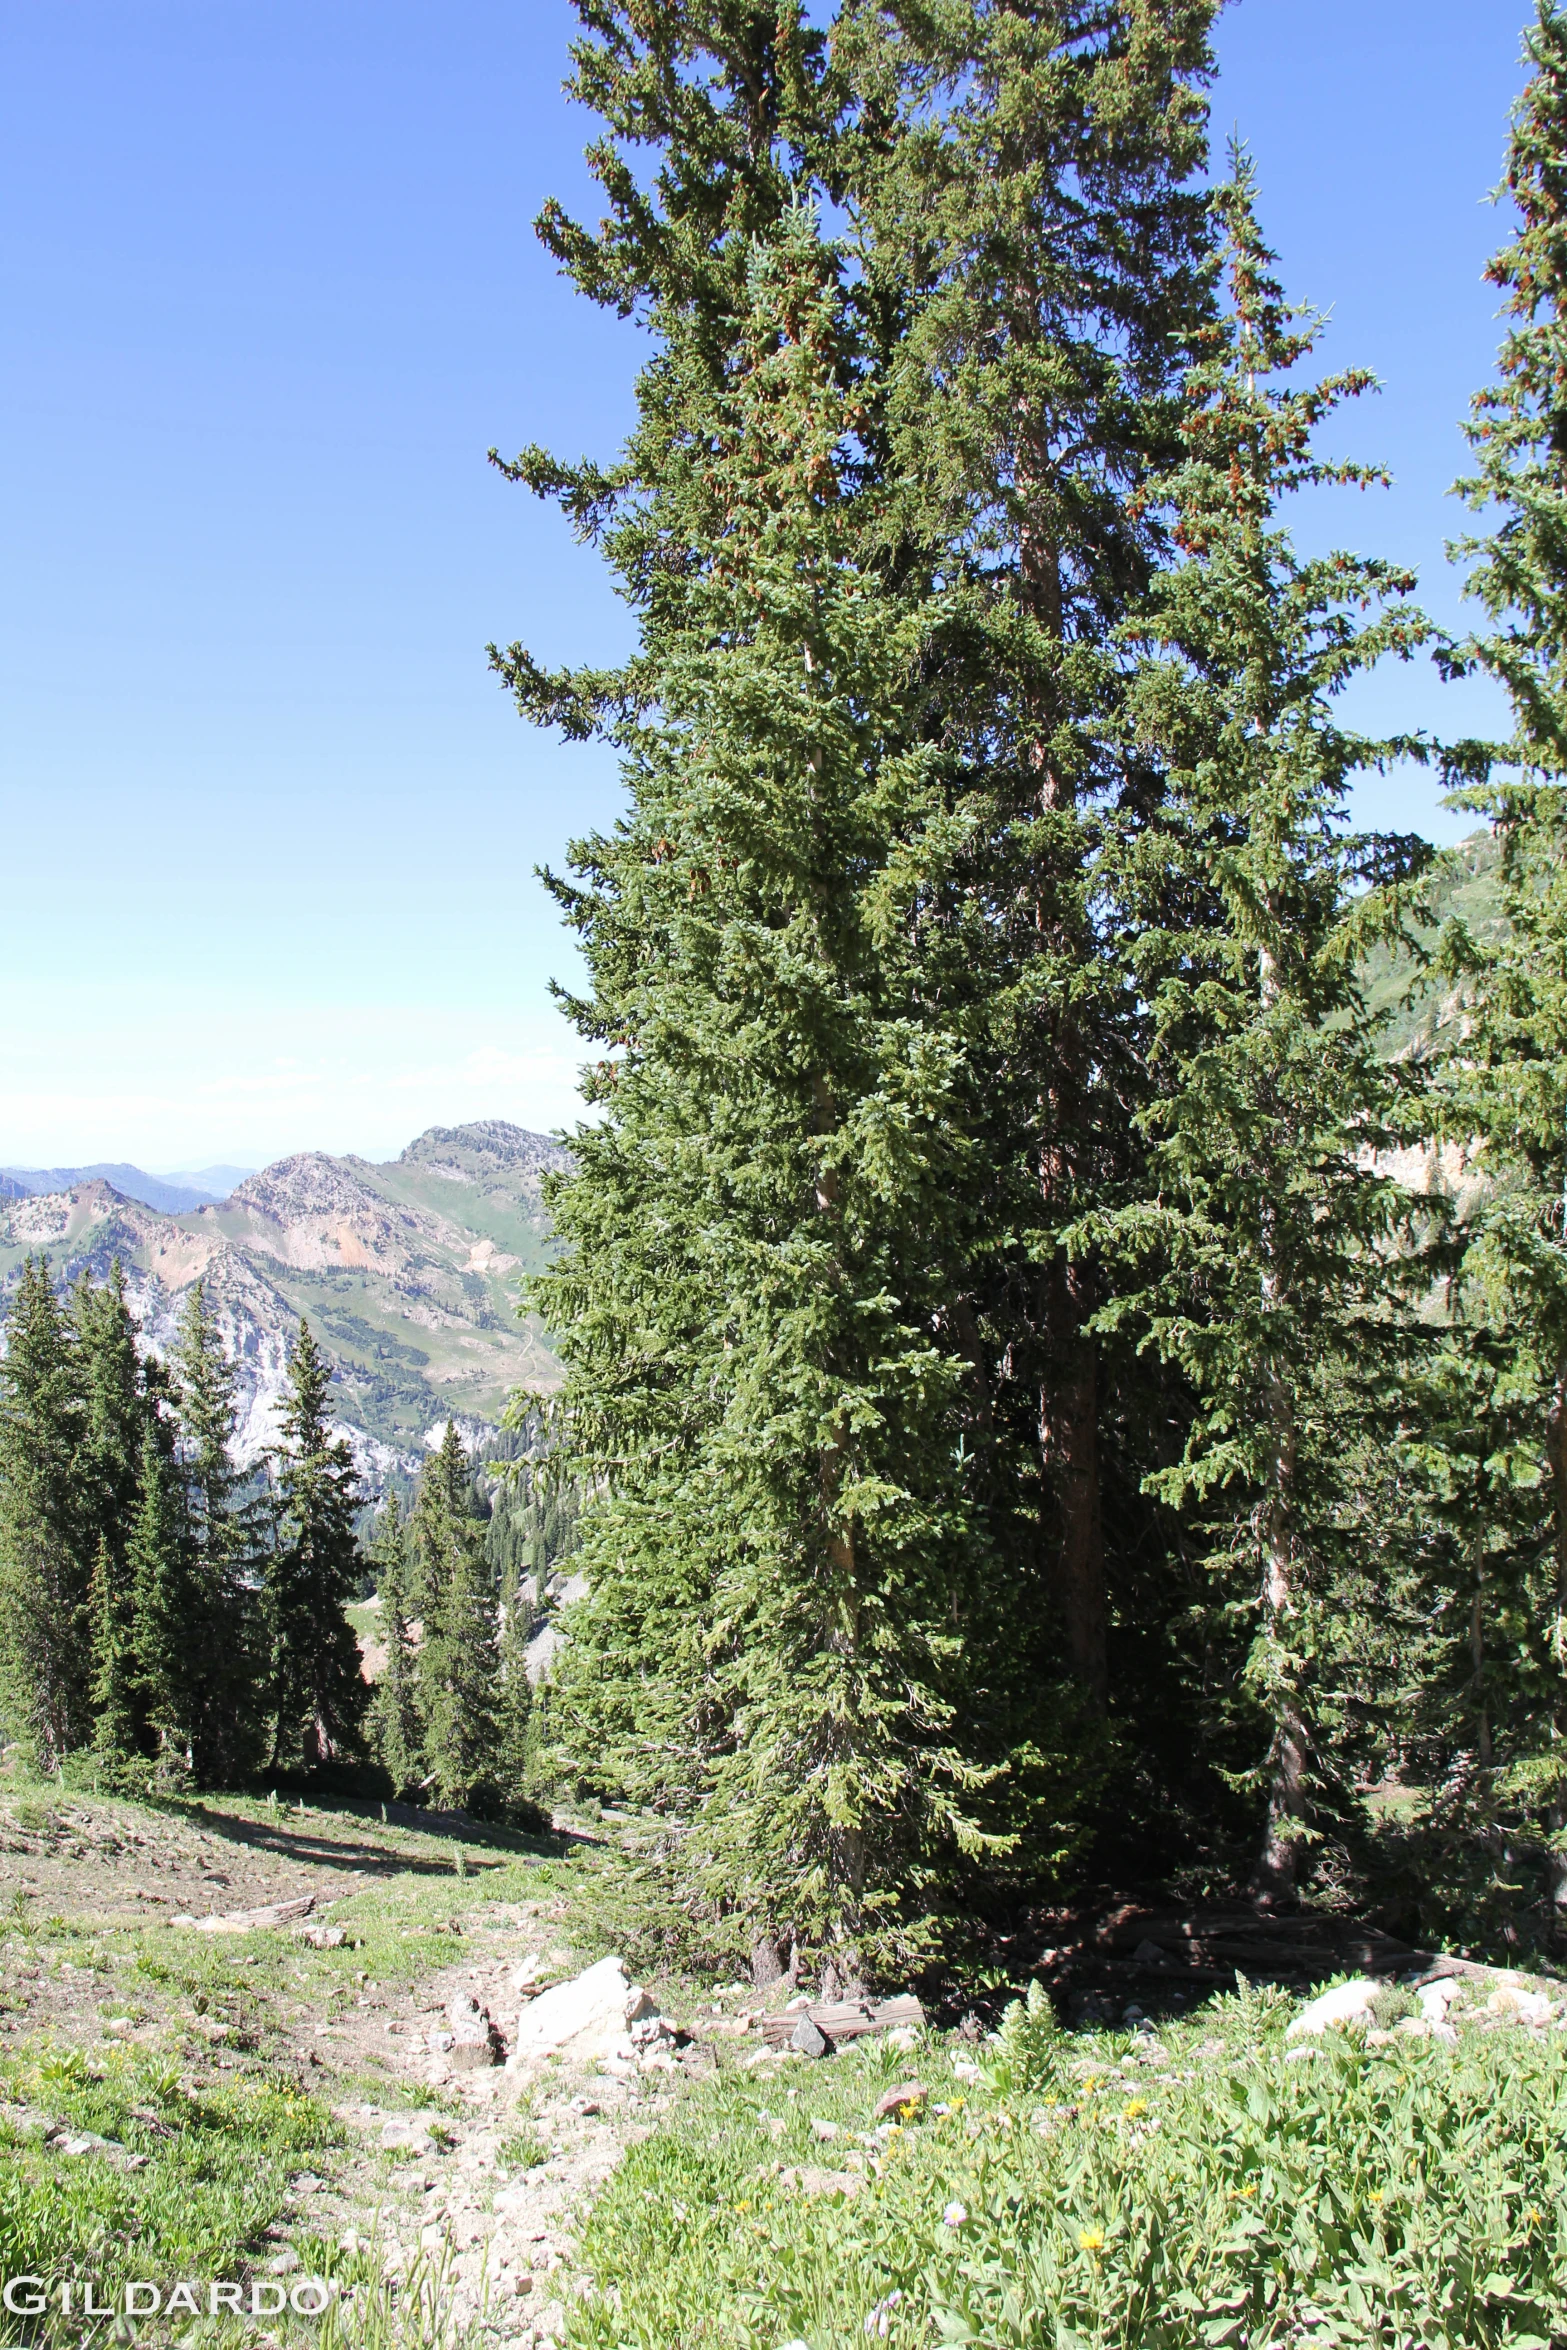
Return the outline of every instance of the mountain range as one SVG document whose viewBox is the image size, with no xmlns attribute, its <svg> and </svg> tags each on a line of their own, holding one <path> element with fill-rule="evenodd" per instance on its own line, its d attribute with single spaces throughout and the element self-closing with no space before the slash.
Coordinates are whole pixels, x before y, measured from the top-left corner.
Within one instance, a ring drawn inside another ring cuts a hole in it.
<svg viewBox="0 0 1567 2350">
<path fill-rule="evenodd" d="M 59 1192 L 93 1180 L 102 1180 L 124 1196 L 167 1214 L 179 1214 L 226 1199 L 238 1183 L 257 1171 L 251 1168 L 222 1166 L 195 1171 L 178 1171 L 160 1176 L 128 1163 L 97 1163 L 92 1165 L 52 1169 L 0 1168 L 0 1198 L 17 1198 Z"/>
<path fill-rule="evenodd" d="M 184 1299 L 199 1278 L 240 1378 L 240 1457 L 252 1460 L 271 1441 L 289 1345 L 303 1315 L 334 1368 L 336 1417 L 372 1490 L 395 1471 L 411 1471 L 451 1418 L 471 1442 L 493 1431 L 513 1389 L 552 1390 L 562 1375 L 538 1322 L 517 1316 L 517 1282 L 546 1261 L 551 1230 L 540 1192 L 543 1175 L 570 1162 L 555 1142 L 502 1121 L 424 1132 L 390 1163 L 301 1152 L 244 1178 L 224 1199 L 164 1213 L 94 1171 L 52 1190 L 0 1199 L 0 1315 L 5 1314 L 25 1257 L 46 1252 L 58 1282 L 105 1275 L 120 1260 L 146 1345 L 162 1355 L 172 1345 Z"/>
</svg>

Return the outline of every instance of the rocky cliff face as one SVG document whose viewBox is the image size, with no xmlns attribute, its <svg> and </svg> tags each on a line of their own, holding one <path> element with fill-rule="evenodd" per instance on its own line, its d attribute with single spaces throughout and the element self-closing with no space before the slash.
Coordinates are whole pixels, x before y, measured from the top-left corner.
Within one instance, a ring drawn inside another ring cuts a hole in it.
<svg viewBox="0 0 1567 2350">
<path fill-rule="evenodd" d="M 253 1458 L 271 1441 L 289 1344 L 303 1314 L 334 1367 L 339 1421 L 372 1488 L 396 1465 L 411 1468 L 451 1417 L 473 1438 L 493 1426 L 513 1389 L 548 1392 L 561 1374 L 537 1324 L 516 1315 L 517 1283 L 545 1261 L 550 1237 L 541 1178 L 569 1161 L 554 1142 L 497 1120 L 430 1130 L 387 1165 L 305 1152 L 248 1177 L 227 1200 L 177 1217 L 159 1214 L 95 1179 L 59 1192 L 0 1201 L 0 1314 L 5 1311 L 24 1257 L 46 1252 L 62 1285 L 84 1270 L 101 1279 L 119 1259 L 149 1348 L 166 1353 L 191 1285 L 201 1279 L 240 1379 L 243 1457 Z"/>
</svg>

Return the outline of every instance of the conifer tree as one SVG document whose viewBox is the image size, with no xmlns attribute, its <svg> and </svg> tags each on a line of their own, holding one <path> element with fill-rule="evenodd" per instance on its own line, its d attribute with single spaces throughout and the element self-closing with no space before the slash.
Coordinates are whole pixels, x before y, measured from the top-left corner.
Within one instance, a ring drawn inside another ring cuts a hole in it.
<svg viewBox="0 0 1567 2350">
<path fill-rule="evenodd" d="M 93 1676 L 90 1696 L 93 1718 L 92 1751 L 96 1760 L 116 1772 L 147 1750 L 149 1729 L 135 1644 L 134 1584 L 125 1560 L 112 1557 L 107 1537 L 100 1537 L 90 1592 L 93 1651 Z"/>
<path fill-rule="evenodd" d="M 423 1738 L 424 1782 L 442 1805 L 489 1808 L 498 1791 L 498 1732 L 496 1712 L 499 1676 L 497 1588 L 484 1551 L 483 1526 L 471 1514 L 471 1464 L 454 1422 L 448 1422 L 440 1449 L 425 1469 L 410 1522 L 422 1632 L 418 1654 L 417 1695 Z"/>
<path fill-rule="evenodd" d="M 280 1443 L 274 1456 L 278 1510 L 276 1538 L 266 1561 L 266 1603 L 270 1658 L 271 1759 L 274 1767 L 312 1766 L 359 1753 L 367 1696 L 357 1640 L 345 1611 L 356 1595 L 361 1569 L 355 1529 L 358 1489 L 348 1444 L 330 1433 L 326 1412 L 331 1375 L 303 1317 L 289 1360 L 287 1390 L 279 1417 Z"/>
<path fill-rule="evenodd" d="M 968 1119 L 978 1185 L 975 1249 L 945 1316 L 973 1369 L 973 1445 L 997 1492 L 996 1520 L 1011 1548 L 1011 1628 L 1033 1637 L 1037 1671 L 1069 1670 L 1090 1706 L 1104 1707 L 1110 1667 L 1103 1492 L 1118 1422 L 1147 1430 L 1158 1408 L 1115 1394 L 1136 1365 L 1105 1366 L 1094 1320 L 1104 1269 L 1064 1243 L 1085 1205 L 1136 1192 L 1144 1025 L 1112 910 L 1115 856 L 1157 803 L 1156 775 L 1127 753 L 1122 712 L 1131 662 L 1115 634 L 1165 553 L 1163 517 L 1146 486 L 1175 457 L 1181 375 L 1208 314 L 1205 100 L 1213 0 L 968 0 L 936 12 L 848 0 L 832 49 L 858 100 L 851 186 L 876 285 L 907 255 L 901 345 L 889 353 L 885 412 L 899 520 L 915 542 L 939 550 L 946 609 L 926 659 L 931 718 L 967 767 L 949 823 L 931 832 L 918 859 L 945 1000 L 967 1006 Z"/>
<path fill-rule="evenodd" d="M 855 560 L 873 526 L 854 457 L 857 329 L 835 255 L 804 208 L 751 250 L 726 389 L 710 400 L 692 389 L 650 523 L 691 553 L 669 604 L 651 594 L 642 657 L 657 710 L 620 728 L 635 805 L 620 832 L 573 849 L 585 887 L 556 886 L 584 942 L 595 993 L 577 1012 L 585 1032 L 623 1046 L 594 1081 L 605 1119 L 578 1136 L 580 1172 L 555 1194 L 568 1256 L 535 1292 L 553 1327 L 569 1333 L 568 1466 L 612 1493 L 584 1534 L 592 1600 L 575 1614 L 560 1716 L 578 1706 L 577 1767 L 608 1772 L 681 1824 L 678 1876 L 686 1900 L 724 1899 L 741 1949 L 797 1938 L 852 1974 L 898 1944 L 909 1894 L 934 1861 L 987 1843 L 971 1802 L 999 1765 L 955 1740 L 952 1619 L 976 1567 L 955 1472 L 957 1368 L 931 1340 L 962 1204 L 963 1152 L 948 1106 L 957 1042 L 926 1011 L 887 876 L 892 850 L 939 810 L 939 753 L 921 744 L 915 687 L 925 608 Z"/>
<path fill-rule="evenodd" d="M 79 1473 L 87 1427 L 77 1345 L 50 1282 L 48 1260 L 29 1257 L 23 1267 L 7 1324 L 7 1351 L 0 1365 L 0 1688 L 12 1732 L 27 1742 L 41 1767 L 52 1770 L 91 1737 L 92 1634 L 89 1592 L 98 1534 L 82 1493 Z"/>
<path fill-rule="evenodd" d="M 377 1533 L 374 1552 L 384 1660 L 367 1719 L 372 1748 L 400 1796 L 412 1792 L 422 1780 L 422 1731 L 416 1700 L 416 1660 L 410 1629 L 412 1614 L 412 1576 L 409 1536 L 395 1493 L 388 1498 Z"/>
<path fill-rule="evenodd" d="M 182 1639 L 192 1711 L 188 1723 L 192 1768 L 202 1785 L 235 1784 L 260 1760 L 262 1727 L 257 1704 L 264 1663 L 261 1653 L 259 1511 L 232 1456 L 236 1424 L 235 1376 L 200 1280 L 189 1292 L 171 1368 L 175 1384 L 189 1598 Z"/>
<path fill-rule="evenodd" d="M 1470 1426 L 1487 1425 L 1495 1441 L 1477 1467 L 1490 1491 L 1488 1509 L 1469 1512 L 1465 1542 L 1474 1686 L 1481 1699 L 1473 1724 L 1487 1804 L 1508 1796 L 1519 1824 L 1532 1815 L 1549 1844 L 1556 1905 L 1567 1910 L 1567 341 L 1567 15 L 1555 0 L 1542 0 L 1525 46 L 1533 72 L 1515 111 L 1504 186 L 1519 226 L 1490 269 L 1508 324 L 1497 383 L 1477 396 L 1469 431 L 1479 470 L 1459 487 L 1474 511 L 1496 516 L 1490 535 L 1463 540 L 1456 553 L 1476 559 L 1467 584 L 1491 625 L 1447 653 L 1454 672 L 1483 670 L 1506 687 L 1515 729 L 1499 756 L 1486 745 L 1461 746 L 1453 764 L 1468 783 L 1458 802 L 1488 818 L 1500 843 L 1501 924 L 1487 941 L 1452 923 L 1443 948 L 1466 1001 L 1443 1067 L 1443 1131 L 1477 1156 L 1488 1187 L 1453 1287 L 1455 1379 L 1471 1391 Z M 1500 1641 L 1507 1666 L 1487 1654 Z"/>
<path fill-rule="evenodd" d="M 121 1571 L 136 1493 L 143 1435 L 161 1381 L 158 1366 L 143 1367 L 137 1344 L 138 1328 L 128 1304 L 123 1266 L 116 1258 L 104 1283 L 94 1283 L 84 1273 L 71 1292 L 69 1319 L 78 1350 L 85 1419 L 83 1449 L 77 1472 L 83 1505 L 94 1523 L 98 1545 L 107 1544 L 113 1565 Z"/>
<path fill-rule="evenodd" d="M 520 1589 L 520 1579 L 514 1576 L 500 1610 L 499 1685 L 496 1707 L 497 1722 L 496 1775 L 508 1805 L 516 1806 L 528 1798 L 535 1751 L 533 1693 L 527 1670 L 527 1649 L 534 1615 Z"/>
<path fill-rule="evenodd" d="M 197 1745 L 209 1711 L 210 1632 L 206 1622 L 206 1592 L 196 1570 L 196 1551 L 190 1535 L 185 1486 L 175 1459 L 171 1435 L 155 1422 L 144 1433 L 126 1555 L 132 1606 L 131 1644 L 137 1675 L 134 1695 L 164 1769 L 191 1776 L 208 1760 L 206 1740 Z"/>
<path fill-rule="evenodd" d="M 1159 818 L 1140 848 L 1144 918 L 1136 967 L 1153 1012 L 1159 1093 L 1141 1115 L 1153 1154 L 1146 1197 L 1085 1220 L 1073 1242 L 1123 1249 L 1151 1275 L 1100 1308 L 1101 1327 L 1131 1323 L 1188 1377 L 1199 1404 L 1180 1464 L 1149 1479 L 1168 1500 L 1195 1503 L 1208 1522 L 1212 1566 L 1253 1584 L 1256 1630 L 1246 1676 L 1270 1743 L 1261 1776 L 1268 1813 L 1255 1884 L 1270 1899 L 1293 1895 L 1313 1812 L 1331 1806 L 1335 1743 L 1323 1734 L 1343 1467 L 1352 1454 L 1357 1390 L 1374 1399 L 1391 1318 L 1390 1270 L 1410 1202 L 1372 1155 L 1419 1134 L 1418 1114 L 1379 1052 L 1358 969 L 1368 943 L 1399 925 L 1399 887 L 1423 861 L 1417 841 L 1352 834 L 1345 805 L 1350 779 L 1408 746 L 1362 738 L 1336 721 L 1332 698 L 1386 652 L 1408 657 L 1427 630 L 1402 603 L 1414 583 L 1386 563 L 1338 554 L 1302 560 L 1277 519 L 1281 496 L 1302 484 L 1378 478 L 1313 455 L 1319 419 L 1370 382 L 1360 371 L 1300 387 L 1290 377 L 1316 341 L 1317 322 L 1288 312 L 1255 221 L 1252 167 L 1241 157 L 1215 202 L 1227 234 L 1229 307 L 1187 384 L 1186 459 L 1163 486 L 1187 560 L 1155 581 L 1141 633 L 1154 648 L 1134 691 L 1142 740 L 1166 768 Z"/>
</svg>

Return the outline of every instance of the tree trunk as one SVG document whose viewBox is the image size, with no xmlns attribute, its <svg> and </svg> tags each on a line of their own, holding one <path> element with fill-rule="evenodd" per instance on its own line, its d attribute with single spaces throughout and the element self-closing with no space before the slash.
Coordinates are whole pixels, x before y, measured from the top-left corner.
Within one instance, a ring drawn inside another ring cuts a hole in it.
<svg viewBox="0 0 1567 2350">
<path fill-rule="evenodd" d="M 1054 1588 L 1062 1622 L 1069 1670 L 1097 1711 L 1104 1711 L 1107 1694 L 1107 1614 L 1098 1457 L 1097 1361 L 1092 1341 L 1081 1332 L 1086 1310 L 1075 1268 L 1059 1260 L 1047 1277 L 1045 1312 L 1048 1365 L 1039 1400 L 1039 1437 L 1042 1462 L 1059 1518 L 1059 1546 L 1055 1562 Z"/>
<path fill-rule="evenodd" d="M 1567 1363 L 1559 1371 L 1548 1430 L 1548 1452 L 1551 1465 L 1555 1523 L 1556 1591 L 1555 1661 L 1559 1677 L 1567 1673 Z M 1567 1800 L 1559 1791 L 1547 1812 L 1551 1840 L 1548 1863 L 1553 1905 L 1560 1918 L 1567 1917 Z M 1556 1740 L 1567 1758 L 1567 1700 L 1559 1699 L 1555 1713 Z"/>
<path fill-rule="evenodd" d="M 1291 1681 L 1280 1672 L 1278 1659 L 1288 1637 L 1288 1621 L 1297 1604 L 1293 1493 L 1296 1452 L 1294 1396 L 1283 1380 L 1275 1380 L 1273 1403 L 1273 1458 L 1264 1525 L 1262 1594 L 1263 1636 L 1270 1652 L 1270 1696 L 1273 1713 L 1273 1734 L 1270 1748 L 1268 1806 L 1263 1838 L 1253 1877 L 1253 1890 L 1261 1903 L 1280 1906 L 1294 1900 L 1298 1890 L 1301 1831 L 1306 1821 L 1309 1738 L 1304 1716 Z"/>
</svg>

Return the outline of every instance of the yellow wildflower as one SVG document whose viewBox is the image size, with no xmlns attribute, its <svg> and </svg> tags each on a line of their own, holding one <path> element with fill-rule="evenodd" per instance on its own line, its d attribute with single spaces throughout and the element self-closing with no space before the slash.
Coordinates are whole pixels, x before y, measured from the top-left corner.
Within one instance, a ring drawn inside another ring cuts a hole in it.
<svg viewBox="0 0 1567 2350">
<path fill-rule="evenodd" d="M 1374 2204 L 1381 2204 L 1386 2198 L 1383 2190 L 1371 2190 L 1369 2194 L 1369 2201 Z"/>
<path fill-rule="evenodd" d="M 1103 2231 L 1098 2229 L 1087 2229 L 1079 2232 L 1078 2241 L 1080 2248 L 1091 2253 L 1097 2253 L 1103 2248 L 1104 2240 Z"/>
<path fill-rule="evenodd" d="M 1148 2111 L 1148 2101 L 1144 2098 L 1139 2097 L 1131 2100 L 1125 2110 L 1126 2119 L 1134 2119 Z"/>
</svg>

